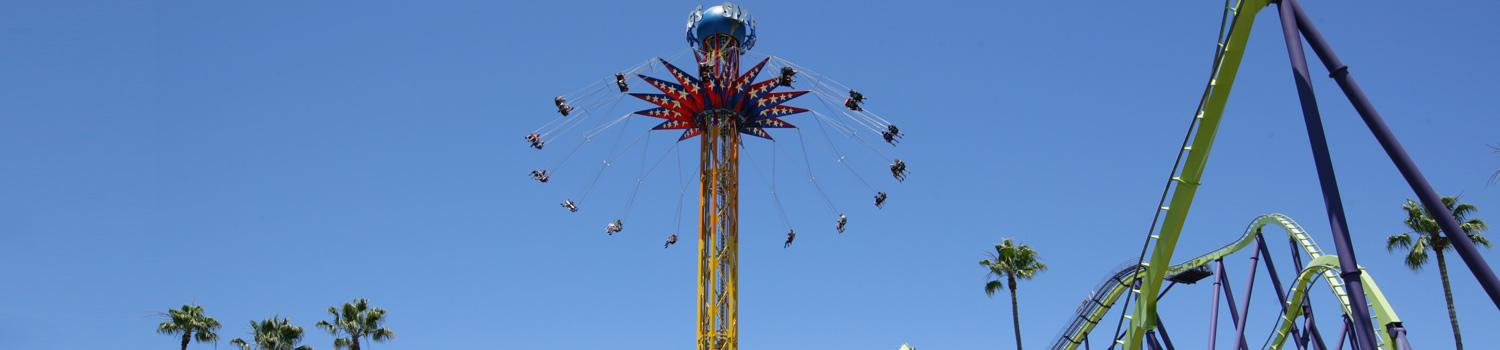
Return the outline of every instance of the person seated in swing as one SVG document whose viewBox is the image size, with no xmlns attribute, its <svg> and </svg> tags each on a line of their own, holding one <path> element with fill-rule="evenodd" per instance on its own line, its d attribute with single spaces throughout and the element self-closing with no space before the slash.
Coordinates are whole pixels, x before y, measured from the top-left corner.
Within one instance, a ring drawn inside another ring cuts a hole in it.
<svg viewBox="0 0 1500 350">
<path fill-rule="evenodd" d="M 706 60 L 699 62 L 699 75 L 701 79 L 707 79 L 713 73 L 714 67 L 710 62 Z"/>
<path fill-rule="evenodd" d="M 795 69 L 791 67 L 785 67 L 785 66 L 781 68 L 780 74 L 781 74 L 777 81 L 777 85 L 781 86 L 790 87 L 792 86 L 794 77 L 797 73 Z"/>
<path fill-rule="evenodd" d="M 883 208 L 883 204 L 887 197 L 887 194 L 884 192 L 878 192 L 875 196 L 875 205 L 878 208 Z"/>
<path fill-rule="evenodd" d="M 893 145 L 897 140 L 903 136 L 899 128 L 893 124 L 888 124 L 886 130 L 882 132 L 883 138 L 889 143 Z"/>
<path fill-rule="evenodd" d="M 577 212 L 578 208 L 574 202 L 570 200 L 565 200 L 561 205 L 565 208 L 569 210 L 571 212 Z"/>
<path fill-rule="evenodd" d="M 618 88 L 620 92 L 628 92 L 629 89 L 627 81 L 625 77 L 624 73 L 616 73 L 615 76 L 616 83 Z"/>
<path fill-rule="evenodd" d="M 544 145 L 544 141 L 540 140 L 540 135 L 534 132 L 527 135 L 526 138 L 530 143 L 532 148 L 538 149 L 542 149 Z"/>
<path fill-rule="evenodd" d="M 622 231 L 623 227 L 622 220 L 617 219 L 607 224 L 606 229 L 607 234 L 611 235 Z"/>
<path fill-rule="evenodd" d="M 530 174 L 533 179 L 542 183 L 545 183 L 549 181 L 550 177 L 547 171 L 543 169 L 536 170 L 532 170 Z"/>
<path fill-rule="evenodd" d="M 851 89 L 849 92 L 850 100 L 851 100 L 857 103 L 863 103 L 865 99 L 864 95 L 856 90 Z"/>
<path fill-rule="evenodd" d="M 664 247 L 665 248 L 669 247 L 677 243 L 678 236 L 675 234 L 671 234 L 666 240 Z"/>
<path fill-rule="evenodd" d="M 907 172 L 906 165 L 903 161 L 899 159 L 895 159 L 893 163 L 890 165 L 890 169 L 893 175 L 898 181 L 902 181 L 906 178 Z"/>
<path fill-rule="evenodd" d="M 850 98 L 845 100 L 844 106 L 849 109 L 853 111 L 861 111 L 863 110 L 859 103 L 852 98 Z"/>
<path fill-rule="evenodd" d="M 573 111 L 573 107 L 570 106 L 565 97 L 561 96 L 557 96 L 554 101 L 558 111 L 562 116 L 566 117 Z"/>
<path fill-rule="evenodd" d="M 784 248 L 788 248 L 792 245 L 795 238 L 796 234 L 794 230 L 789 230 L 784 244 Z"/>
<path fill-rule="evenodd" d="M 843 233 L 845 229 L 847 223 L 847 219 L 844 214 L 840 214 L 837 220 L 836 229 L 838 233 Z"/>
</svg>

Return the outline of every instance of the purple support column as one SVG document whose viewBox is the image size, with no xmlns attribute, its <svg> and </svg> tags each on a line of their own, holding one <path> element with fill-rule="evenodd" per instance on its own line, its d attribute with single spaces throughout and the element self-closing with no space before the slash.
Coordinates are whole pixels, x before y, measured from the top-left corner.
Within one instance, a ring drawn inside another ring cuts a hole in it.
<svg viewBox="0 0 1500 350">
<path fill-rule="evenodd" d="M 1303 348 L 1310 342 L 1310 332 L 1302 335 L 1300 337 L 1296 338 Z M 1309 327 L 1311 323 L 1311 319 L 1303 317 L 1302 321 L 1302 325 L 1304 328 Z"/>
<path fill-rule="evenodd" d="M 1172 342 L 1163 322 L 1162 323 L 1161 318 L 1158 314 L 1154 319 L 1158 320 L 1157 321 L 1157 330 L 1159 330 L 1161 341 L 1164 343 L 1166 350 L 1175 350 L 1175 347 Z"/>
<path fill-rule="evenodd" d="M 1338 336 L 1337 335 L 1338 342 L 1336 346 L 1335 350 L 1342 350 L 1345 343 L 1345 337 L 1348 331 L 1349 325 L 1347 316 L 1345 316 L 1344 321 Z"/>
<path fill-rule="evenodd" d="M 1293 70 L 1296 88 L 1298 93 L 1319 179 L 1333 239 L 1340 263 L 1341 275 L 1351 307 L 1350 311 L 1355 321 L 1353 331 L 1362 349 L 1373 349 L 1375 334 L 1369 322 L 1368 304 L 1360 278 L 1361 274 L 1350 237 L 1340 194 L 1311 82 L 1302 48 L 1302 41 L 1297 31 L 1298 23 L 1291 0 L 1283 0 L 1278 6 L 1286 45 Z"/>
<path fill-rule="evenodd" d="M 1244 335 L 1248 321 L 1247 320 L 1250 310 L 1250 300 L 1253 293 L 1253 288 L 1256 277 L 1256 272 L 1259 265 L 1258 262 L 1260 250 L 1260 245 L 1252 247 L 1249 265 L 1249 271 L 1247 277 L 1247 283 L 1241 309 L 1236 322 L 1236 343 L 1241 344 L 1241 350 L 1248 350 Z"/>
<path fill-rule="evenodd" d="M 1305 316 L 1305 324 L 1306 334 L 1304 334 L 1304 338 L 1310 337 L 1312 341 L 1318 345 L 1318 350 L 1326 349 L 1326 344 L 1322 336 L 1317 327 L 1316 320 L 1313 314 L 1306 297 L 1304 297 L 1303 309 L 1303 313 Z"/>
<path fill-rule="evenodd" d="M 1219 272 L 1221 288 L 1225 297 L 1225 303 L 1228 307 L 1231 319 L 1235 322 L 1236 329 L 1239 330 L 1241 319 L 1239 310 L 1234 302 L 1235 299 L 1233 295 L 1232 288 L 1229 282 L 1227 274 L 1223 268 L 1222 259 L 1219 259 Z M 1242 336 L 1236 341 L 1237 349 L 1244 350 L 1248 350 L 1248 346 Z"/>
<path fill-rule="evenodd" d="M 1443 204 L 1440 197 L 1423 175 L 1358 85 L 1348 73 L 1348 67 L 1342 63 L 1295 0 L 1282 0 L 1293 7 L 1299 28 L 1306 37 L 1309 44 L 1320 58 L 1356 110 L 1422 203 L 1434 216 L 1445 235 L 1497 308 L 1500 309 L 1500 281 L 1475 247 L 1471 240 Z"/>
<path fill-rule="evenodd" d="M 1261 233 L 1257 232 L 1255 238 L 1256 238 L 1257 250 L 1264 260 L 1263 262 L 1267 268 L 1268 275 L 1272 283 L 1281 306 L 1282 314 L 1286 314 L 1287 299 L 1277 272 L 1269 251 Z M 1305 350 L 1306 346 L 1306 342 L 1299 331 L 1295 324 L 1290 328 L 1292 337 L 1298 341 L 1294 343 L 1299 350 Z"/>
<path fill-rule="evenodd" d="M 1310 306 L 1309 299 L 1305 294 L 1303 304 L 1303 311 L 1307 318 L 1308 322 L 1306 327 L 1307 333 L 1311 334 L 1312 339 L 1319 345 L 1318 350 L 1327 349 L 1326 344 L 1318 328 Z M 1295 240 L 1289 238 L 1288 242 L 1295 269 L 1299 274 L 1303 267 L 1300 248 Z"/>
<path fill-rule="evenodd" d="M 1359 343 L 1356 343 L 1355 334 L 1352 332 L 1346 332 L 1349 342 L 1351 349 L 1358 350 L 1366 349 L 1373 350 L 1373 348 L 1366 348 L 1362 347 Z M 1353 330 L 1352 324 L 1354 324 L 1346 314 L 1343 318 L 1345 325 L 1346 330 Z"/>
<path fill-rule="evenodd" d="M 1147 347 L 1151 350 L 1164 350 L 1158 341 L 1156 336 L 1155 331 L 1146 331 L 1145 338 Z"/>
<path fill-rule="evenodd" d="M 1299 274 L 1303 268 L 1303 264 L 1302 264 L 1300 247 L 1294 239 L 1289 238 L 1288 241 L 1291 254 L 1294 264 L 1294 268 Z"/>
<path fill-rule="evenodd" d="M 1216 340 L 1218 313 L 1220 302 L 1220 296 L 1222 289 L 1220 288 L 1223 274 L 1222 260 L 1216 260 L 1216 270 L 1213 285 L 1212 284 L 1213 293 L 1211 311 L 1211 316 L 1209 320 L 1208 350 L 1214 350 L 1216 345 Z"/>
<path fill-rule="evenodd" d="M 1397 350 L 1410 350 L 1411 348 L 1406 336 L 1406 331 L 1401 323 L 1397 322 L 1390 323 L 1387 329 L 1394 339 Z"/>
</svg>

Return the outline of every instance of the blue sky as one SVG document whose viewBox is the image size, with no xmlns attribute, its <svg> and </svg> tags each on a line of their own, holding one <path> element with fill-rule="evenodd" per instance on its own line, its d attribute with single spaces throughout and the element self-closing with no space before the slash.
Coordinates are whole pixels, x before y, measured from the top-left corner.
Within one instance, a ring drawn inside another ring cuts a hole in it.
<svg viewBox="0 0 1500 350">
<path fill-rule="evenodd" d="M 689 1 L 603 2 L 117 2 L 51 1 L 0 5 L 0 244 L 0 349 L 163 349 L 176 343 L 151 331 L 164 309 L 195 301 L 223 322 L 224 339 L 247 336 L 246 321 L 280 314 L 308 328 L 307 344 L 329 349 L 330 337 L 312 329 L 326 307 L 360 296 L 388 309 L 398 339 L 375 349 L 693 347 L 694 252 L 690 240 L 670 250 L 658 246 L 675 224 L 673 179 L 650 182 L 630 210 L 625 233 L 607 238 L 600 227 L 624 210 L 630 172 L 606 173 L 595 204 L 572 216 L 555 204 L 578 189 L 584 166 L 542 186 L 526 179 L 525 172 L 559 157 L 559 150 L 531 151 L 519 137 L 554 117 L 549 100 L 650 57 L 679 52 Z M 1052 269 L 1020 287 L 1026 344 L 1047 346 L 1089 288 L 1134 257 L 1189 115 L 1205 83 L 1221 3 L 931 1 L 875 5 L 864 2 L 746 1 L 761 26 L 756 52 L 784 57 L 866 92 L 874 108 L 908 132 L 896 153 L 914 168 L 910 181 L 898 184 L 882 175 L 880 158 L 845 146 L 874 185 L 892 194 L 884 211 L 868 206 L 869 190 L 831 163 L 827 148 L 809 141 L 813 171 L 852 224 L 843 236 L 833 235 L 831 210 L 807 184 L 794 133 L 778 133 L 780 143 L 749 142 L 750 158 L 768 165 L 773 151 L 787 222 L 779 220 L 765 177 L 747 179 L 742 188 L 741 343 L 745 348 L 893 348 L 906 341 L 927 349 L 1006 348 L 1011 341 L 1008 305 L 983 294 L 983 271 L 974 264 L 1001 237 L 1013 237 L 1037 248 Z M 1500 221 L 1500 188 L 1485 183 L 1500 161 L 1486 146 L 1500 143 L 1494 107 L 1497 49 L 1491 2 L 1369 3 L 1304 1 L 1309 11 L 1437 189 L 1480 206 L 1480 216 Z M 1275 15 L 1261 14 L 1178 256 L 1200 253 L 1232 239 L 1259 213 L 1287 212 L 1332 248 Z M 1402 230 L 1400 204 L 1411 193 L 1330 80 L 1317 79 L 1318 90 L 1359 258 L 1390 297 L 1419 347 L 1452 347 L 1435 268 L 1413 274 L 1382 247 L 1385 235 Z M 1500 316 L 1455 258 L 1454 289 L 1467 344 L 1500 343 Z M 1179 345 L 1203 343 L 1209 290 L 1178 287 L 1162 313 Z M 1252 345 L 1267 333 L 1275 303 L 1263 277 L 1253 306 Z M 802 233 L 795 248 L 779 246 L 788 223 Z M 1231 279 L 1244 278 L 1244 256 L 1230 260 Z M 652 135 L 652 147 L 662 151 L 672 136 Z M 630 152 L 624 170 L 641 164 Z"/>
</svg>

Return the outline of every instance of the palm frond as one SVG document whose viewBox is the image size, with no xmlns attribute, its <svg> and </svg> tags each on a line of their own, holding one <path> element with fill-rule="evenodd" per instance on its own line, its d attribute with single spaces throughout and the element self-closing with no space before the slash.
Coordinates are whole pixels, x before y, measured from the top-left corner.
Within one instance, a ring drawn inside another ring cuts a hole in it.
<svg viewBox="0 0 1500 350">
<path fill-rule="evenodd" d="M 1410 233 L 1391 234 L 1388 238 L 1386 245 L 1388 251 L 1393 252 L 1397 249 L 1407 249 L 1412 245 Z"/>
<path fill-rule="evenodd" d="M 338 335 L 339 329 L 329 322 L 325 320 L 321 320 L 315 323 L 315 328 L 316 327 L 336 336 Z"/>
<path fill-rule="evenodd" d="M 1487 248 L 1491 247 L 1490 241 L 1484 236 L 1470 233 L 1469 237 L 1475 244 L 1483 246 Z"/>
<path fill-rule="evenodd" d="M 156 331 L 160 334 L 171 335 L 176 335 L 182 333 L 182 328 L 177 324 L 169 321 L 159 324 Z"/>
<path fill-rule="evenodd" d="M 200 331 L 194 334 L 194 340 L 200 343 L 207 342 L 218 342 L 219 336 L 216 332 L 210 331 Z"/>
<path fill-rule="evenodd" d="M 1470 215 L 1478 211 L 1477 207 L 1471 204 L 1461 203 L 1454 206 L 1450 205 L 1449 208 L 1455 219 L 1459 221 L 1466 221 Z M 1443 197 L 1446 198 L 1454 198 L 1452 197 Z M 1456 197 L 1454 200 L 1457 201 Z"/>
<path fill-rule="evenodd" d="M 992 296 L 999 290 L 1004 287 L 1004 283 L 1000 280 L 996 279 L 987 282 L 984 287 L 985 292 L 988 296 Z"/>
<path fill-rule="evenodd" d="M 1430 236 L 1424 235 L 1420 237 L 1413 243 L 1404 260 L 1406 266 L 1413 270 L 1419 270 L 1428 262 L 1427 247 L 1430 246 Z"/>
<path fill-rule="evenodd" d="M 394 339 L 396 337 L 396 333 L 388 328 L 382 327 L 377 329 L 371 333 L 371 339 L 377 342 L 384 342 L 388 340 Z"/>
<path fill-rule="evenodd" d="M 1492 175 L 1489 180 L 1489 184 L 1493 184 L 1500 180 L 1500 169 L 1497 169 Z M 1500 146 L 1492 145 L 1488 145 L 1496 154 L 1500 154 Z"/>
<path fill-rule="evenodd" d="M 1424 222 L 1424 218 L 1428 217 L 1423 207 L 1413 200 L 1409 199 L 1401 206 L 1407 215 L 1403 222 L 1412 232 L 1428 233 Z"/>
<path fill-rule="evenodd" d="M 1488 227 L 1487 223 L 1480 219 L 1476 218 L 1470 218 L 1472 219 L 1465 220 L 1461 222 L 1460 227 L 1462 230 L 1472 235 L 1482 233 L 1487 231 Z"/>
</svg>

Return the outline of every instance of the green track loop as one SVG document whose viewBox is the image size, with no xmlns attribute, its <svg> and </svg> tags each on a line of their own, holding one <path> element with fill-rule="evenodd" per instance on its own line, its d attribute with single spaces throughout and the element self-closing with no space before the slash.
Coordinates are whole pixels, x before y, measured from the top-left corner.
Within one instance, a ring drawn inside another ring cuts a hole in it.
<svg viewBox="0 0 1500 350">
<path fill-rule="evenodd" d="M 1345 315 L 1349 315 L 1351 306 L 1345 293 L 1342 280 L 1336 272 L 1338 264 L 1336 255 L 1327 255 L 1300 225 L 1283 214 L 1275 213 L 1257 217 L 1246 229 L 1240 237 L 1224 246 L 1165 269 L 1165 277 L 1204 266 L 1249 247 L 1268 224 L 1282 228 L 1310 259 L 1309 265 L 1299 272 L 1298 278 L 1289 294 L 1287 313 L 1283 315 L 1275 339 L 1271 344 L 1271 349 L 1279 349 L 1293 323 L 1286 320 L 1295 320 L 1300 314 L 1302 301 L 1314 277 L 1322 277 L 1340 304 L 1340 310 Z M 1093 329 L 1136 280 L 1142 278 L 1143 271 L 1131 265 L 1116 273 L 1076 310 L 1073 320 L 1050 349 L 1069 350 L 1076 349 Z M 1387 325 L 1401 321 L 1368 272 L 1364 272 L 1362 279 L 1366 286 L 1366 293 L 1375 316 L 1381 340 L 1391 339 L 1386 332 Z M 1390 341 L 1381 341 L 1381 349 L 1395 350 L 1394 344 Z"/>
</svg>

